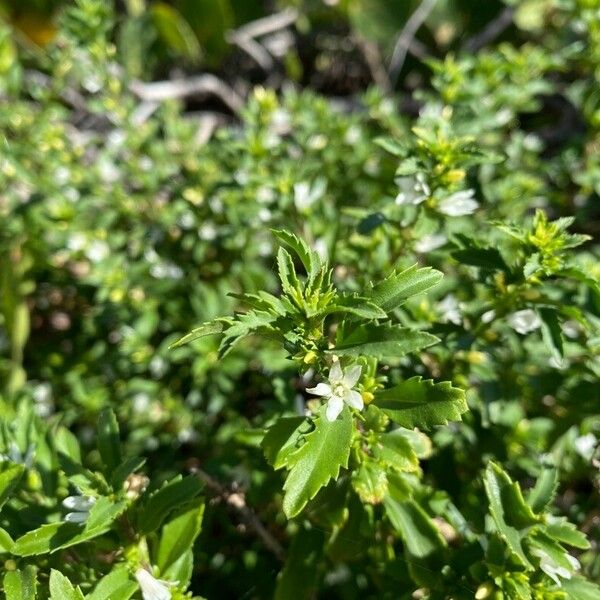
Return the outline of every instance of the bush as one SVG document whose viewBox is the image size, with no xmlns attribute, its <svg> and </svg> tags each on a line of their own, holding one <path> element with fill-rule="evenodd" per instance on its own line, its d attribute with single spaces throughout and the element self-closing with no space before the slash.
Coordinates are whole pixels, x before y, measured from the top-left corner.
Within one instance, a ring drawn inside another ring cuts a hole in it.
<svg viewBox="0 0 600 600">
<path fill-rule="evenodd" d="M 20 48 L 6 26 L 0 32 L 1 93 L 0 216 L 0 537 L 6 598 L 240 598 L 426 598 L 593 599 L 599 595 L 598 475 L 600 311 L 598 220 L 600 119 L 597 9 L 593 1 L 522 2 L 517 9 L 515 38 L 474 54 L 464 51 L 426 62 L 432 74 L 413 94 L 419 114 L 404 115 L 390 97 L 370 88 L 352 110 L 307 91 L 255 88 L 237 119 L 206 136 L 207 121 L 176 101 L 144 102 L 122 63 L 124 48 L 114 44 L 117 17 L 108 2 L 81 0 L 62 12 L 56 36 L 42 56 Z M 538 7 L 547 22 L 543 29 L 531 15 Z"/>
</svg>

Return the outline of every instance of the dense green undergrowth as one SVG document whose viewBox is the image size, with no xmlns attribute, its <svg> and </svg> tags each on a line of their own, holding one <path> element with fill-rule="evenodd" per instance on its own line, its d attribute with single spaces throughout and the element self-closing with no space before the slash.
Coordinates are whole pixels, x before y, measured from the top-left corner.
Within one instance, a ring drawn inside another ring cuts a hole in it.
<svg viewBox="0 0 600 600">
<path fill-rule="evenodd" d="M 392 98 L 370 88 L 351 111 L 308 91 L 254 89 L 240 114 L 207 138 L 200 116 L 176 102 L 140 102 L 119 59 L 124 48 L 113 45 L 115 18 L 109 3 L 81 0 L 63 13 L 55 40 L 40 57 L 21 50 L 5 28 L 0 29 L 0 559 L 3 589 L 9 600 L 23 599 L 350 598 L 591 600 L 600 596 L 599 484 L 600 266 L 599 257 L 600 125 L 598 4 L 592 0 L 545 2 L 543 29 L 521 17 L 520 41 L 428 60 L 429 80 L 414 93 L 418 116 L 403 115 Z"/>
</svg>

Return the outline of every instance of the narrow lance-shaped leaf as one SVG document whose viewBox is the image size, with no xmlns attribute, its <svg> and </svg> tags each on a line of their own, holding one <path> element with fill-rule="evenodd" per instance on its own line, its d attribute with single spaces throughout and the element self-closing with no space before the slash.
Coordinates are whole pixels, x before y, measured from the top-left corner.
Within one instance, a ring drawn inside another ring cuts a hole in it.
<svg viewBox="0 0 600 600">
<path fill-rule="evenodd" d="M 121 456 L 119 434 L 119 429 L 116 417 L 111 408 L 105 408 L 100 415 L 98 425 L 98 449 L 107 472 L 112 473 L 115 468 L 121 463 Z"/>
<path fill-rule="evenodd" d="M 443 425 L 450 421 L 461 421 L 461 415 L 468 410 L 464 390 L 452 386 L 450 382 L 435 383 L 431 380 L 423 380 L 418 375 L 405 381 L 393 387 L 376 393 L 375 404 L 395 422 L 403 427 L 428 429 L 437 425 Z"/>
<path fill-rule="evenodd" d="M 189 343 L 203 337 L 222 333 L 222 332 L 226 324 L 222 321 L 214 321 L 205 323 L 194 329 L 189 333 L 170 345 L 170 350 Z"/>
<path fill-rule="evenodd" d="M 439 342 L 439 338 L 428 333 L 414 330 L 396 325 L 380 325 L 371 323 L 363 325 L 341 332 L 338 337 L 335 348 L 329 351 L 337 355 L 358 356 L 370 356 L 381 360 L 399 358 L 408 353 L 415 352 Z"/>
<path fill-rule="evenodd" d="M 374 285 L 368 296 L 371 301 L 384 310 L 388 312 L 404 303 L 408 298 L 425 292 L 439 283 L 443 276 L 441 272 L 433 269 L 429 267 L 418 269 L 416 264 L 399 273 L 394 273 L 382 281 Z"/>
<path fill-rule="evenodd" d="M 50 592 L 50 600 L 84 600 L 84 597 L 80 589 L 72 584 L 67 577 L 60 572 L 54 569 L 51 570 L 49 586 Z"/>
<path fill-rule="evenodd" d="M 4 577 L 3 584 L 6 600 L 35 600 L 36 596 L 37 584 L 36 571 L 35 567 L 28 565 L 23 570 L 8 571 Z"/>
</svg>

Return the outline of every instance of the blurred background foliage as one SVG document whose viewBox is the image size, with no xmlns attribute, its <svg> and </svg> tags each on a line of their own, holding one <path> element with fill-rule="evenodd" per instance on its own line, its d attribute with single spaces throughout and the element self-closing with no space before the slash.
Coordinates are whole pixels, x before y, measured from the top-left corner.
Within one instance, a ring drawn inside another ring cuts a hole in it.
<svg viewBox="0 0 600 600">
<path fill-rule="evenodd" d="M 399 34 L 422 2 L 395 0 L 265 2 L 242 0 L 123 1 L 119 2 L 0 0 L 0 132 L 0 385 L 2 417 L 8 430 L 20 403 L 29 402 L 38 416 L 67 425 L 91 457 L 97 416 L 107 404 L 116 410 L 128 453 L 148 455 L 147 470 L 159 481 L 198 466 L 243 490 L 249 503 L 284 544 L 296 534 L 277 508 L 282 478 L 267 469 L 258 445 L 266 422 L 296 405 L 303 384 L 282 352 L 250 341 L 221 361 L 212 337 L 170 352 L 167 346 L 198 323 L 240 308 L 229 294 L 276 289 L 270 226 L 294 229 L 336 265 L 336 281 L 352 291 L 392 270 L 420 262 L 445 271 L 444 283 L 433 294 L 407 306 L 403 316 L 445 339 L 425 355 L 426 364 L 399 363 L 395 373 L 448 379 L 469 390 L 470 412 L 462 422 L 434 433 L 435 452 L 425 466 L 427 506 L 442 506 L 449 496 L 473 523 L 486 519 L 478 473 L 493 456 L 521 481 L 532 483 L 549 453 L 562 468 L 557 508 L 586 532 L 595 545 L 580 557 L 588 577 L 600 580 L 598 478 L 588 445 L 600 436 L 598 413 L 599 297 L 600 151 L 600 30 L 597 0 L 439 0 L 416 35 L 396 82 L 387 69 Z M 208 597 L 269 597 L 280 564 L 221 506 L 208 510 L 192 585 Z M 335 575 L 340 555 L 349 569 L 326 584 L 331 597 L 353 598 L 360 580 L 366 597 L 398 597 L 390 571 L 408 571 L 400 558 L 386 563 L 357 523 L 350 523 L 323 563 Z M 556 271 L 542 272 L 530 288 L 514 286 L 513 270 L 533 252 L 526 243 L 507 242 L 496 221 L 527 226 L 539 206 L 554 219 L 574 215 L 573 231 L 594 238 L 574 254 L 572 278 L 558 283 L 561 249 L 550 229 L 516 234 L 535 242 Z M 542 293 L 568 328 L 561 365 L 539 330 L 525 339 L 505 323 L 508 312 L 535 304 Z M 209 72 L 228 85 L 224 93 L 154 100 L 140 81 L 175 80 Z M 247 54 L 231 33 L 278 11 L 294 16 L 289 25 L 260 37 L 264 54 Z M 397 168 L 406 176 L 426 173 L 433 201 L 423 207 L 398 205 Z M 444 217 L 435 202 L 468 188 L 477 196 L 481 209 L 468 219 Z M 399 158 L 374 141 L 382 136 L 397 141 Z M 480 36 L 505 13 L 508 17 L 497 35 Z M 490 246 L 501 246 L 511 268 L 506 266 Z M 487 573 L 468 581 L 474 587 L 486 580 Z M 476 256 L 463 264 L 453 256 Z"/>
</svg>

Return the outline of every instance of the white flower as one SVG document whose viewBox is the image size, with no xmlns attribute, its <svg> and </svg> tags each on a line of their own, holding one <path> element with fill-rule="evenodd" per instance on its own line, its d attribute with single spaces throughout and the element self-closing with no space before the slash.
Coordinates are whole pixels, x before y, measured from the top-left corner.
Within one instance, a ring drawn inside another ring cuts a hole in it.
<svg viewBox="0 0 600 600">
<path fill-rule="evenodd" d="M 362 410 L 364 406 L 364 402 L 360 393 L 352 388 L 358 381 L 360 377 L 362 368 L 358 364 L 349 368 L 344 372 L 341 367 L 339 361 L 335 361 L 332 366 L 329 373 L 329 383 L 319 383 L 315 388 L 307 388 L 307 392 L 327 399 L 326 419 L 332 423 L 342 411 L 344 403 L 358 410 Z"/>
<path fill-rule="evenodd" d="M 437 304 L 437 308 L 441 313 L 442 322 L 450 322 L 459 325 L 463 322 L 459 308 L 459 304 L 455 297 L 451 294 L 448 294 L 442 301 Z"/>
<path fill-rule="evenodd" d="M 395 200 L 396 204 L 401 205 L 411 204 L 414 205 L 420 204 L 428 198 L 430 194 L 430 189 L 422 173 L 418 173 L 415 177 L 401 177 L 395 180 L 400 189 L 400 190 Z"/>
<path fill-rule="evenodd" d="M 537 313 L 531 309 L 524 309 L 511 314 L 508 318 L 509 325 L 519 333 L 524 335 L 539 328 L 541 325 L 541 321 Z"/>
<path fill-rule="evenodd" d="M 294 203 L 298 211 L 302 211 L 308 208 L 316 201 L 322 197 L 326 189 L 326 181 L 322 178 L 318 178 L 312 185 L 305 181 L 294 184 Z"/>
<path fill-rule="evenodd" d="M 570 579 L 572 575 L 568 569 L 557 564 L 554 561 L 546 552 L 539 548 L 533 548 L 531 553 L 540 559 L 540 569 L 545 573 L 559 586 L 561 586 L 560 578 L 566 579 Z M 567 554 L 566 558 L 574 570 L 579 569 L 580 565 L 579 561 L 572 556 Z"/>
<path fill-rule="evenodd" d="M 88 259 L 92 262 L 96 263 L 101 261 L 105 259 L 110 253 L 110 249 L 107 243 L 102 240 L 94 240 L 89 246 L 86 251 L 86 255 Z"/>
<path fill-rule="evenodd" d="M 415 250 L 420 253 L 424 253 L 429 252 L 441 247 L 446 244 L 447 240 L 446 236 L 443 234 L 432 234 L 424 237 L 415 243 Z"/>
<path fill-rule="evenodd" d="M 486 324 L 489 323 L 494 320 L 494 319 L 496 315 L 495 310 L 492 309 L 487 311 L 481 315 L 481 321 Z"/>
<path fill-rule="evenodd" d="M 576 450 L 578 454 L 587 460 L 591 459 L 594 453 L 598 441 L 595 435 L 591 433 L 575 438 L 574 445 Z"/>
<path fill-rule="evenodd" d="M 469 189 L 456 192 L 442 200 L 439 205 L 439 211 L 448 216 L 463 216 L 471 214 L 479 207 L 478 202 L 473 199 L 474 193 L 474 189 Z"/>
<path fill-rule="evenodd" d="M 169 587 L 172 583 L 156 579 L 149 571 L 143 568 L 140 568 L 134 573 L 140 587 L 142 594 L 144 600 L 171 600 L 172 596 Z"/>
<path fill-rule="evenodd" d="M 64 507 L 73 511 L 66 515 L 64 521 L 72 523 L 83 524 L 89 516 L 89 512 L 94 505 L 96 501 L 94 497 L 82 495 L 70 496 L 64 499 L 62 503 Z"/>
</svg>

